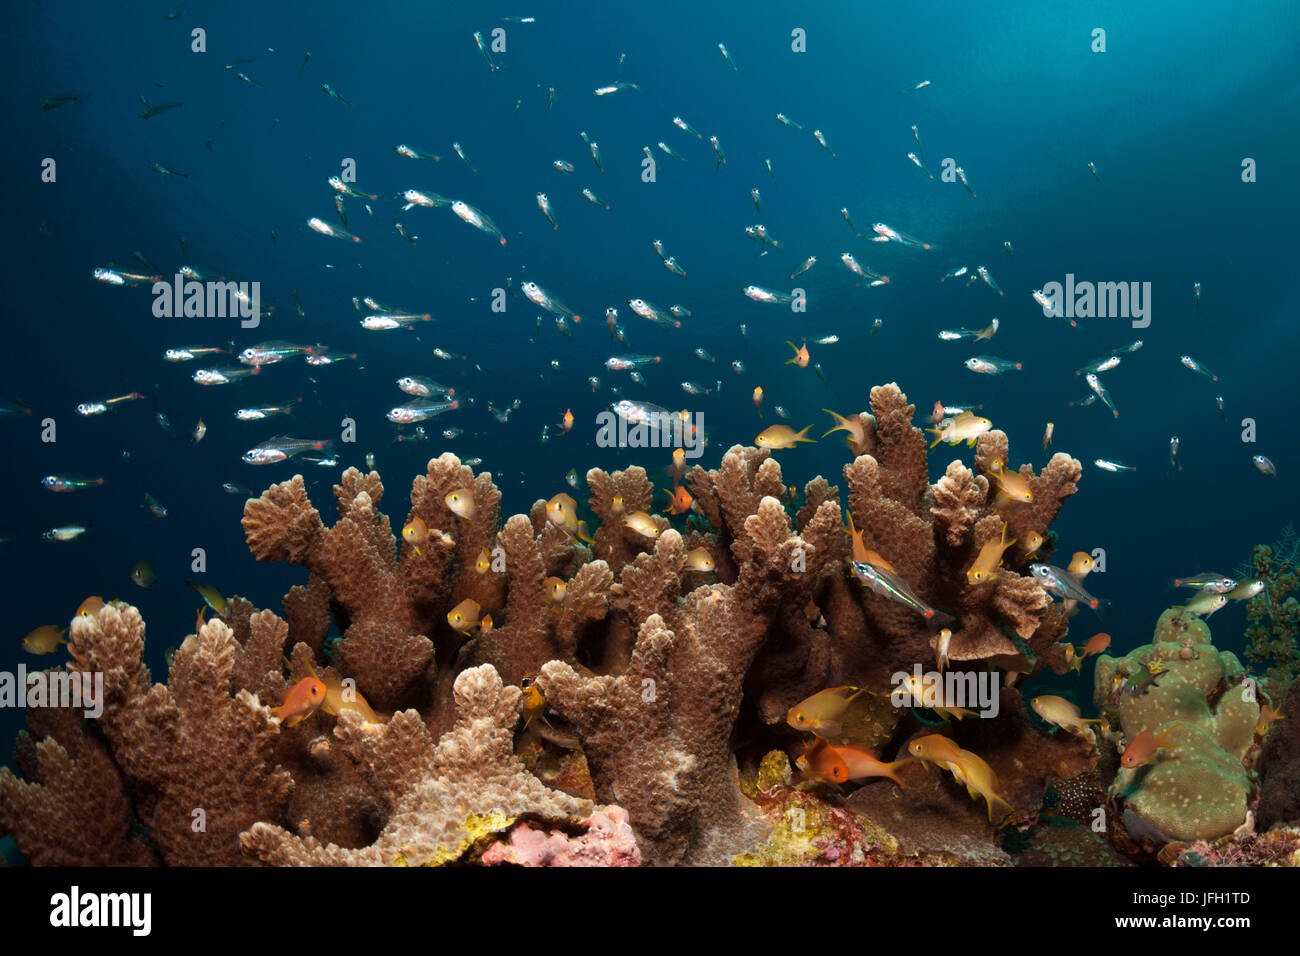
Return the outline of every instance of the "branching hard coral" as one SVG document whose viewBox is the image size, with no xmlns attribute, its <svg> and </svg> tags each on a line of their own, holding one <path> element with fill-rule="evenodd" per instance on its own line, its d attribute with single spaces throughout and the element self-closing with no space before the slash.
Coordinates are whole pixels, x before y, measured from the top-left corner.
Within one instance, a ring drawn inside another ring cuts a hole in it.
<svg viewBox="0 0 1300 956">
<path fill-rule="evenodd" d="M 454 541 L 431 528 L 429 541 L 422 554 L 398 564 L 396 546 L 387 517 L 375 510 L 383 491 L 376 474 L 366 476 L 349 467 L 334 490 L 341 519 L 328 530 L 308 498 L 301 475 L 270 488 L 260 497 L 246 502 L 242 522 L 250 549 L 259 561 L 285 560 L 308 568 L 328 585 L 343 641 L 339 649 L 341 665 L 373 705 L 392 710 L 408 696 L 431 662 L 434 647 L 427 635 L 436 623 L 429 608 L 437 604 L 437 594 L 446 587 L 441 577 L 449 561 Z"/>
<path fill-rule="evenodd" d="M 1027 466 L 1021 467 L 1034 501 L 999 505 L 993 484 L 985 474 L 977 475 L 954 460 L 934 487 L 925 492 L 924 436 L 909 424 L 915 411 L 895 384 L 871 389 L 875 426 L 867 446 L 874 450 L 845 466 L 849 508 L 866 545 L 885 557 L 922 600 L 958 617 L 947 655 L 953 662 L 987 660 L 1021 671 L 1032 671 L 1065 631 L 1065 618 L 1031 577 L 1017 573 L 1028 563 L 1025 552 L 1011 549 L 992 579 L 972 584 L 966 576 L 983 544 L 1000 537 L 1005 522 L 1008 541 L 1034 530 L 1044 537 L 1064 498 L 1076 492 L 1082 465 L 1058 453 L 1038 476 Z M 827 617 L 833 635 L 844 643 L 865 639 L 872 649 L 868 683 L 883 685 L 891 673 L 932 657 L 934 629 L 915 611 L 863 590 L 858 591 L 866 624 L 860 632 L 838 630 L 844 611 Z M 976 466 L 985 471 L 1007 458 L 1007 436 L 995 430 L 980 437 L 976 452 Z"/>
<path fill-rule="evenodd" d="M 32 733 L 20 735 L 15 757 L 25 779 L 16 778 L 7 768 L 0 768 L 0 833 L 10 833 L 27 859 L 35 866 L 155 866 L 160 860 L 145 840 L 133 832 L 131 803 L 125 780 L 104 742 L 81 732 L 81 712 L 63 708 L 42 708 L 29 711 L 28 718 Z"/>
<path fill-rule="evenodd" d="M 838 508 L 825 503 L 800 537 L 791 533 L 789 519 L 777 499 L 761 498 L 754 513 L 744 518 L 744 550 L 749 554 L 736 585 L 717 584 L 692 590 L 670 614 L 677 627 L 671 629 L 658 612 L 642 621 L 630 664 L 621 676 L 585 677 L 567 664 L 552 661 L 543 668 L 539 681 L 551 707 L 574 726 L 587 756 L 599 798 L 627 808 L 651 862 L 723 861 L 763 827 L 738 790 L 736 765 L 728 744 L 740 705 L 745 675 L 784 599 L 799 602 L 799 595 L 810 591 L 838 533 Z M 652 565 L 661 582 L 653 593 L 669 593 L 671 580 L 680 581 L 681 535 L 671 530 L 659 535 L 655 562 L 633 570 L 633 574 L 649 574 Z"/>
<path fill-rule="evenodd" d="M 626 809 L 646 860 L 655 863 L 727 862 L 752 848 L 770 825 L 738 788 L 734 738 L 739 730 L 789 743 L 789 729 L 774 730 L 791 704 L 842 682 L 886 691 L 893 673 L 933 659 L 935 632 L 917 612 L 864 589 L 850 574 L 843 511 L 922 599 L 958 616 L 948 657 L 1030 673 L 1045 663 L 1061 668 L 1065 616 L 1021 569 L 1028 555 L 1015 548 L 991 580 L 969 583 L 965 574 L 981 547 L 1022 526 L 1045 533 L 1063 498 L 1074 492 L 1079 463 L 1059 454 L 1038 475 L 1021 468 L 1036 500 L 1022 505 L 999 502 L 990 469 L 1006 457 L 1005 435 L 990 433 L 976 450 L 977 473 L 954 461 L 933 487 L 928 482 L 925 444 L 902 392 L 892 385 L 871 390 L 872 415 L 858 414 L 864 453 L 846 466 L 847 495 L 819 477 L 807 483 L 794 521 L 783 502 L 795 498 L 770 451 L 736 445 L 710 471 L 696 466 L 684 479 L 697 505 L 681 532 L 655 514 L 655 534 L 640 534 L 621 519 L 651 507 L 654 490 L 643 468 L 587 473 L 596 525 L 591 548 L 549 519 L 545 501 L 504 521 L 492 481 L 445 453 L 413 482 L 403 536 L 379 509 L 385 491 L 378 474 L 347 469 L 334 489 L 339 519 L 327 528 L 298 476 L 246 502 L 242 527 L 255 558 L 304 566 L 309 577 L 284 598 L 284 620 L 236 598 L 225 621 L 210 622 L 178 650 L 169 686 L 152 686 L 140 661 L 143 625 L 134 609 L 109 607 L 94 622 L 74 625 L 74 666 L 106 674 L 107 704 L 100 726 L 122 782 L 104 781 L 106 806 L 129 797 L 165 862 L 415 864 L 469 860 L 523 816 L 575 835 L 590 817 L 592 803 L 549 788 L 512 754 L 523 677 L 539 674 L 529 705 L 530 734 L 581 746 L 568 772 L 578 791 Z M 1018 692 L 1004 690 L 1009 744 L 980 740 L 1019 809 L 1036 806 L 1049 775 L 1082 770 L 1062 741 L 1024 732 Z M 321 708 L 290 728 L 269 714 L 307 673 L 362 694 L 379 714 Z M 906 710 L 873 723 L 873 746 L 895 746 L 911 732 Z M 56 745 L 90 768 L 95 750 L 56 739 L 42 751 L 49 766 L 62 766 Z M 959 841 L 992 839 L 981 810 Z M 207 834 L 192 836 L 189 813 L 207 809 Z M 949 783 L 934 784 L 959 816 L 972 808 L 952 797 Z M 322 651 L 332 623 L 343 637 L 325 662 Z M 77 805 L 61 784 L 46 803 Z M 447 613 L 469 599 L 479 610 L 450 620 Z M 693 548 L 705 548 L 715 565 L 687 560 Z M 292 645 L 290 677 L 280 665 Z"/>
<path fill-rule="evenodd" d="M 462 653 L 461 663 L 471 665 L 490 662 L 507 682 L 517 684 L 523 677 L 536 674 L 545 662 L 556 659 L 574 660 L 579 639 L 585 625 L 604 618 L 607 608 L 607 595 L 613 580 L 608 565 L 601 559 L 582 565 L 566 586 L 563 599 L 556 605 L 549 600 L 542 585 L 546 569 L 539 541 L 548 531 L 534 537 L 534 527 L 528 518 L 518 514 L 507 521 L 498 538 L 510 579 L 503 624 L 477 636 Z"/>
<path fill-rule="evenodd" d="M 454 685 L 458 718 L 454 727 L 434 744 L 420 715 L 411 709 L 394 715 L 388 724 L 366 724 L 351 710 L 342 714 L 334 733 L 341 748 L 354 760 L 382 802 L 387 821 L 375 842 L 368 847 L 349 849 L 294 834 L 269 822 L 253 824 L 241 838 L 245 851 L 265 862 L 280 865 L 435 865 L 455 861 L 477 845 L 487 842 L 524 816 L 549 821 L 578 821 L 591 815 L 591 803 L 548 788 L 527 771 L 511 750 L 520 697 L 519 688 L 505 685 L 490 665 L 463 670 Z"/>
<path fill-rule="evenodd" d="M 135 607 L 109 604 L 96 615 L 77 618 L 71 623 L 68 670 L 89 677 L 104 675 L 104 712 L 97 720 L 115 760 L 136 793 L 135 809 L 163 860 L 170 865 L 234 865 L 245 862 L 239 851 L 238 834 L 258 820 L 283 820 L 293 780 L 273 759 L 279 728 L 267 707 L 246 689 L 232 693 L 232 678 L 241 648 L 229 627 L 220 620 L 210 620 L 176 650 L 168 685 L 151 685 L 149 672 L 140 661 L 144 646 L 144 623 Z"/>
</svg>

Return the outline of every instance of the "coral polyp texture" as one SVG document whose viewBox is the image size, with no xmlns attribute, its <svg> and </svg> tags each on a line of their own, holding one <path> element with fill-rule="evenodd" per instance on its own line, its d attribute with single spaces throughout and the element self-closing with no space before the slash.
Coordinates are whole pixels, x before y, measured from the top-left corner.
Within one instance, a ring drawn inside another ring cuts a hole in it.
<svg viewBox="0 0 1300 956">
<path fill-rule="evenodd" d="M 1125 826 L 1133 836 L 1182 841 L 1214 840 L 1231 833 L 1245 822 L 1249 801 L 1255 788 L 1244 761 L 1255 742 L 1261 707 L 1250 684 L 1242 682 L 1246 672 L 1234 654 L 1216 649 L 1205 621 L 1172 608 L 1160 615 L 1151 644 L 1140 646 L 1122 658 L 1100 657 L 1095 674 L 1096 703 L 1122 735 L 1116 746 L 1124 750 L 1139 734 L 1165 735 L 1170 747 L 1148 764 L 1119 770 L 1110 793 L 1123 801 Z M 1154 684 L 1141 693 L 1114 692 L 1115 678 L 1149 673 L 1153 663 L 1164 667 Z"/>
<path fill-rule="evenodd" d="M 1204 623 L 1166 612 L 1152 644 L 1097 666 L 1098 701 L 1120 740 L 1049 728 L 1032 716 L 1019 687 L 1042 670 L 1069 671 L 1068 614 L 1027 571 L 1055 546 L 1048 528 L 1080 481 L 1080 462 L 1057 453 L 1039 471 L 1014 461 L 1002 431 L 979 436 L 972 468 L 952 459 L 931 485 L 926 442 L 900 389 L 874 387 L 844 468 L 845 492 L 819 477 L 795 496 L 770 451 L 739 445 L 683 476 L 696 512 L 681 526 L 658 514 L 647 523 L 622 518 L 651 510 L 655 491 L 644 468 L 587 472 L 595 534 L 581 535 L 544 500 L 505 520 L 493 480 L 444 453 L 413 481 L 401 535 L 381 508 L 386 491 L 378 473 L 347 469 L 333 489 L 338 518 L 327 525 L 298 475 L 245 502 L 242 530 L 256 559 L 304 567 L 308 577 L 283 598 L 283 617 L 239 599 L 180 643 L 164 685 L 144 667 L 145 625 L 137 609 L 118 601 L 72 622 L 67 672 L 104 679 L 103 714 L 35 709 L 15 754 L 22 778 L 0 769 L 0 826 L 33 864 L 511 865 L 834 864 L 1011 864 L 1004 833 L 1039 826 L 1046 799 L 1060 800 L 1060 820 L 1029 841 L 1035 861 L 1111 860 L 1088 826 L 1098 803 L 1119 799 L 1140 840 L 1217 841 L 1241 827 L 1252 796 L 1258 705 L 1242 697 L 1237 659 L 1212 647 Z M 785 722 L 789 708 L 826 688 L 861 688 L 856 721 L 832 741 L 898 764 L 898 778 L 837 785 L 790 769 L 814 745 Z M 989 713 L 957 721 L 889 700 L 895 676 L 943 657 L 952 677 L 990 684 Z M 849 518 L 862 543 L 950 627 L 950 641 L 924 613 L 863 586 L 853 573 Z M 1152 766 L 1114 774 L 1115 750 L 1139 732 L 1173 727 L 1181 749 Z M 1165 661 L 1170 671 L 1147 695 L 1107 701 L 1111 674 Z M 961 765 L 911 760 L 909 745 L 925 737 L 966 754 Z M 967 576 L 981 549 L 1004 537 L 1013 543 L 991 575 Z M 1283 740 L 1270 751 L 1280 779 L 1295 772 L 1295 748 Z M 1015 471 L 1030 500 L 1008 501 L 997 486 Z M 1295 814 L 1295 802 L 1274 794 L 1267 810 L 1281 824 Z"/>
</svg>

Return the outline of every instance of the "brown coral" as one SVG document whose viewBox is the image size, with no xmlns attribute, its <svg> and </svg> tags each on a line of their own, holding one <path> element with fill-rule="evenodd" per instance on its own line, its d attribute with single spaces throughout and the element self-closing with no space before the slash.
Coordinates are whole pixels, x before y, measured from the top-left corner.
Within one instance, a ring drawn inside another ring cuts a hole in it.
<svg viewBox="0 0 1300 956">
<path fill-rule="evenodd" d="M 532 776 L 512 753 L 511 744 L 520 698 L 520 689 L 506 685 L 489 665 L 462 671 L 455 683 L 457 725 L 434 744 L 416 711 L 397 713 L 388 724 L 365 724 L 353 711 L 342 714 L 334 735 L 381 798 L 388 819 L 374 844 L 354 850 L 293 834 L 270 823 L 256 823 L 241 837 L 245 851 L 265 862 L 280 865 L 434 865 L 457 860 L 472 847 L 507 829 L 524 814 L 544 820 L 577 820 L 592 814 L 591 803 L 551 789 Z"/>
<path fill-rule="evenodd" d="M 292 786 L 290 775 L 273 762 L 279 725 L 256 697 L 243 688 L 232 694 L 232 677 L 240 647 L 230 628 L 220 620 L 209 621 L 176 650 L 168 685 L 150 685 L 149 671 L 141 664 L 145 624 L 134 607 L 107 605 L 95 616 L 72 621 L 69 670 L 92 678 L 104 675 L 104 711 L 98 720 L 119 767 L 137 792 L 135 808 L 164 861 L 171 865 L 230 865 L 242 863 L 237 834 L 258 820 L 283 819 Z"/>
</svg>

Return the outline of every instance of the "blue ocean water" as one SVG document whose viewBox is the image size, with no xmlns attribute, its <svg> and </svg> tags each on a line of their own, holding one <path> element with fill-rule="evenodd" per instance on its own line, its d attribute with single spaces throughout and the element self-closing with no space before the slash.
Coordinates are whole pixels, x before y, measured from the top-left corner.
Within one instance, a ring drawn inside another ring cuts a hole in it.
<svg viewBox="0 0 1300 956">
<path fill-rule="evenodd" d="M 31 402 L 32 416 L 1 421 L 6 631 L 0 668 L 51 663 L 22 653 L 19 639 L 37 625 L 64 622 L 89 593 L 135 602 L 148 621 L 150 666 L 193 629 L 192 549 L 205 549 L 208 583 L 272 609 L 304 572 L 251 559 L 239 523 L 243 499 L 222 493 L 223 481 L 260 489 L 303 470 L 328 521 L 332 469 L 243 465 L 242 452 L 278 432 L 338 441 L 343 418 L 357 421 L 357 442 L 338 445 L 345 467 L 372 453 L 388 485 L 384 510 L 400 522 L 411 478 L 442 450 L 484 459 L 513 514 L 564 489 L 568 469 L 667 466 L 664 453 L 596 448 L 594 416 L 623 395 L 702 413 L 711 438 L 703 466 L 773 422 L 777 404 L 819 436 L 831 423 L 821 409 L 866 410 L 869 387 L 896 380 L 923 414 L 935 401 L 976 403 L 1010 437 L 1013 460 L 1041 466 L 1044 422 L 1056 423 L 1055 447 L 1085 462 L 1083 481 L 1054 526 L 1065 552 L 1105 548 L 1108 567 L 1088 584 L 1113 603 L 1104 623 L 1120 651 L 1148 641 L 1157 613 L 1176 600 L 1162 579 L 1210 568 L 1228 572 L 1295 517 L 1293 268 L 1300 83 L 1292 49 L 1300 14 L 1291 2 L 817 4 L 539 3 L 492 9 L 481 3 L 249 3 L 167 2 L 117 3 L 12 3 L 2 45 L 13 76 L 0 90 L 10 146 L 5 152 L 7 337 L 0 394 Z M 148 287 L 111 289 L 88 277 L 93 266 L 133 266 L 137 249 L 169 276 L 180 263 L 260 285 L 275 314 L 253 331 L 227 319 L 155 319 Z M 273 340 L 326 344 L 361 360 L 322 370 L 287 361 L 237 385 L 205 389 L 189 380 L 196 365 L 163 362 L 164 348 Z M 1151 326 L 1093 318 L 1076 329 L 1044 317 L 1029 292 L 1070 273 L 1083 280 L 1151 282 Z M 400 375 L 431 375 L 477 401 L 429 423 L 425 443 L 395 443 L 384 412 L 407 399 L 393 385 Z M 415 246 L 393 232 L 394 194 L 409 187 L 463 199 L 491 215 L 509 241 L 505 248 L 442 209 L 398 213 Z M 337 223 L 328 183 L 345 159 L 356 160 L 357 188 L 378 194 L 373 220 L 355 198 L 346 203 L 355 245 L 312 233 L 309 216 Z M 533 305 L 511 297 L 503 314 L 488 307 L 507 276 L 544 285 L 583 317 L 567 339 Z M 788 484 L 822 474 L 838 485 L 849 453 L 834 439 L 777 453 Z M 1066 405 L 1089 391 L 1074 369 L 1140 337 L 1145 346 L 1104 377 L 1120 412 Z M 438 317 L 417 331 L 363 331 L 351 299 L 367 295 Z M 806 313 L 749 301 L 744 285 L 789 289 L 789 273 L 811 254 Z M 974 190 L 928 178 L 907 160 L 916 124 L 932 171 L 949 159 L 965 169 Z M 237 423 L 234 407 L 298 397 L 305 401 L 291 422 Z M 601 363 L 623 350 L 661 355 L 643 389 Z M 658 329 L 630 312 L 630 297 L 691 309 L 681 329 Z M 930 251 L 855 239 L 839 208 L 865 233 L 879 220 L 932 244 Z M 104 476 L 105 487 L 59 496 L 39 486 L 49 472 Z M 136 390 L 149 397 L 96 419 L 74 414 L 77 402 Z M 840 342 L 810 348 L 825 377 L 785 363 L 793 341 L 830 334 Z M 1210 620 L 1219 644 L 1239 648 L 1244 609 L 1233 605 Z M 939 329 L 984 327 L 996 315 L 1001 327 L 991 343 L 940 343 Z M 967 372 L 964 359 L 992 353 L 1024 366 L 999 378 Z M 951 268 L 983 264 L 1006 294 L 940 277 Z M 892 281 L 862 288 L 837 259 L 846 250 Z M 507 44 L 491 72 L 471 37 L 501 27 Z M 43 542 L 41 531 L 76 521 L 91 529 L 73 543 Z M 602 322 L 605 307 L 617 306 L 630 344 L 613 346 Z M 931 480 L 970 451 L 943 446 L 930 455 Z M 670 123 L 675 115 L 719 140 L 728 160 Z M 137 560 L 151 561 L 159 580 L 146 592 L 127 577 Z M 758 221 L 781 243 L 766 255 L 742 230 Z M 669 274 L 650 246 L 658 238 L 689 272 Z M 138 96 L 184 106 L 142 121 Z M 398 157 L 398 142 L 441 154 L 437 164 Z M 1167 474 L 1169 436 L 1180 436 L 1183 472 Z M 1217 384 L 1180 366 L 1184 352 L 1212 368 Z M 11 740 L 22 714 L 0 711 L 0 739 Z M 1139 470 L 1108 475 L 1092 459 L 1121 459 Z M 656 181 L 642 181 L 642 146 L 658 158 Z M 638 85 L 606 97 L 591 93 L 617 77 Z M 534 200 L 548 193 L 560 228 L 551 229 Z M 685 379 L 722 391 L 693 399 L 679 389 Z M 597 171 L 579 132 L 599 142 L 605 169 Z M 63 91 L 86 96 L 48 111 L 41 102 Z M 169 509 L 162 519 L 141 507 L 147 491 Z M 1256 453 L 1276 463 L 1276 479 L 1251 466 Z M 58 441 L 42 443 L 40 420 L 55 419 Z M 553 428 L 568 407 L 577 421 L 567 436 Z M 505 425 L 486 411 L 521 401 Z M 210 431 L 198 446 L 187 435 L 201 416 Z M 749 397 L 757 384 L 767 395 L 761 421 Z M 608 212 L 579 195 L 586 185 L 611 204 Z M 191 52 L 193 29 L 206 30 L 206 53 Z M 1246 157 L 1258 163 L 1258 182 L 1241 181 Z M 654 149 L 661 139 L 687 158 L 679 163 Z M 44 158 L 56 160 L 56 182 L 41 182 Z M 1106 30 L 1106 52 L 1091 51 L 1093 29 Z M 153 421 L 159 409 L 175 424 L 174 439 Z M 791 50 L 793 29 L 806 31 L 807 52 Z M 321 93 L 325 82 L 351 101 L 351 109 Z M 464 362 L 433 358 L 434 347 L 469 356 Z M 801 132 L 774 121 L 779 110 L 805 126 Z M 189 175 L 160 177 L 151 162 Z M 452 153 L 459 141 L 476 172 Z M 835 158 L 810 136 L 822 130 Z M 1259 440 L 1241 440 L 1249 417 Z"/>
</svg>

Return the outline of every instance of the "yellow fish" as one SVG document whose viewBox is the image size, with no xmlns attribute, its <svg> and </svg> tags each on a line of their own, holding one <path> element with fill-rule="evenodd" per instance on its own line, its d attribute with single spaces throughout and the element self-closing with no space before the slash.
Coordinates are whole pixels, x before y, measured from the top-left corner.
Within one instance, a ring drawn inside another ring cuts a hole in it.
<svg viewBox="0 0 1300 956">
<path fill-rule="evenodd" d="M 402 537 L 404 541 L 412 546 L 416 555 L 422 554 L 420 547 L 426 542 L 428 537 L 428 528 L 423 519 L 416 515 L 402 528 Z"/>
<path fill-rule="evenodd" d="M 1080 551 L 1073 554 L 1067 570 L 1078 578 L 1082 578 L 1096 568 L 1096 562 L 1089 553 Z"/>
<path fill-rule="evenodd" d="M 855 455 L 860 455 L 866 446 L 866 439 L 865 430 L 860 420 L 856 418 L 846 418 L 829 409 L 823 409 L 838 423 L 824 434 L 823 439 L 836 431 L 842 430 L 846 432 L 846 444 Z"/>
<path fill-rule="evenodd" d="M 229 616 L 229 605 L 226 599 L 214 588 L 208 585 L 187 581 L 186 583 L 200 595 L 211 610 L 218 616 L 225 617 Z"/>
<path fill-rule="evenodd" d="M 706 572 L 713 572 L 716 567 L 716 563 L 707 549 L 703 547 L 697 547 L 686 554 L 686 568 L 691 571 Z"/>
<path fill-rule="evenodd" d="M 44 625 L 33 630 L 23 638 L 22 643 L 23 649 L 30 654 L 43 655 L 55 652 L 59 645 L 68 643 L 62 638 L 68 627 L 59 628 L 54 625 Z"/>
<path fill-rule="evenodd" d="M 475 570 L 479 575 L 486 574 L 491 568 L 491 555 L 486 546 L 481 549 L 480 554 L 476 560 L 475 565 Z"/>
<path fill-rule="evenodd" d="M 1007 471 L 1006 466 L 1003 462 L 994 459 L 993 463 L 989 465 L 989 470 L 997 481 L 1002 493 L 1012 500 L 1029 504 L 1033 503 L 1034 493 L 1029 490 L 1029 481 L 1019 471 Z"/>
<path fill-rule="evenodd" d="M 576 535 L 578 529 L 577 506 L 575 499 L 565 493 L 559 493 L 548 501 L 546 509 L 547 518 L 552 523 L 571 536 Z"/>
<path fill-rule="evenodd" d="M 967 572 L 968 583 L 973 585 L 996 578 L 996 568 L 1000 565 L 1006 550 L 1015 544 L 1015 540 L 1008 542 L 1006 538 L 1007 526 L 1004 521 L 1000 539 L 991 539 L 983 545 L 971 567 Z"/>
<path fill-rule="evenodd" d="M 638 511 L 626 515 L 623 519 L 622 524 L 645 537 L 657 538 L 660 532 L 650 515 L 642 511 Z"/>
<path fill-rule="evenodd" d="M 448 493 L 444 499 L 448 508 L 452 513 L 465 520 L 472 520 L 476 512 L 472 488 L 460 488 Z"/>
<path fill-rule="evenodd" d="M 467 598 L 461 602 L 446 615 L 447 621 L 452 628 L 463 635 L 469 635 L 479 627 L 481 606 L 473 599 Z"/>
<path fill-rule="evenodd" d="M 853 542 L 852 546 L 853 562 L 868 563 L 874 566 L 895 573 L 894 567 L 876 551 L 865 547 L 863 536 L 865 532 L 855 529 L 851 511 L 848 515 L 848 528 L 843 530 L 850 535 Z"/>
<path fill-rule="evenodd" d="M 814 439 L 804 437 L 805 433 L 813 426 L 808 426 L 796 433 L 789 426 L 777 424 L 769 427 L 756 436 L 755 443 L 758 447 L 773 450 L 794 447 L 797 442 L 804 442 L 815 443 Z"/>
<path fill-rule="evenodd" d="M 840 720 L 854 699 L 863 693 L 862 689 L 850 686 L 840 686 L 820 691 L 789 709 L 787 716 L 787 724 L 797 730 L 811 732 L 825 738 L 839 736 L 842 731 Z"/>
<path fill-rule="evenodd" d="M 1086 724 L 1097 723 L 1098 719 L 1081 719 L 1079 708 L 1070 701 L 1055 695 L 1041 695 L 1031 699 L 1031 707 L 1044 721 L 1067 729 L 1090 739 L 1092 735 Z"/>
<path fill-rule="evenodd" d="M 995 802 L 1005 807 L 1009 813 L 1014 813 L 1014 807 L 997 793 L 1000 786 L 996 774 L 988 764 L 976 754 L 966 750 L 959 750 L 959 761 L 948 764 L 947 768 L 959 782 L 965 785 L 972 799 L 981 796 L 987 801 L 989 821 L 994 822 L 993 807 Z"/>
<path fill-rule="evenodd" d="M 567 583 L 559 577 L 552 576 L 547 578 L 543 581 L 543 588 L 547 598 L 551 603 L 556 604 L 562 603 L 567 592 Z"/>
<path fill-rule="evenodd" d="M 936 438 L 929 447 L 934 449 L 941 441 L 954 445 L 966 440 L 969 447 L 975 446 L 978 437 L 991 429 L 991 420 L 979 417 L 970 411 L 966 411 L 954 418 L 940 423 L 940 428 L 927 428 L 926 431 L 936 434 Z"/>
<path fill-rule="evenodd" d="M 385 723 L 386 719 L 375 712 L 358 690 L 351 686 L 345 686 L 341 680 L 327 680 L 322 682 L 326 689 L 324 700 L 319 707 L 328 714 L 336 716 L 343 710 L 354 710 L 368 723 Z"/>
</svg>

